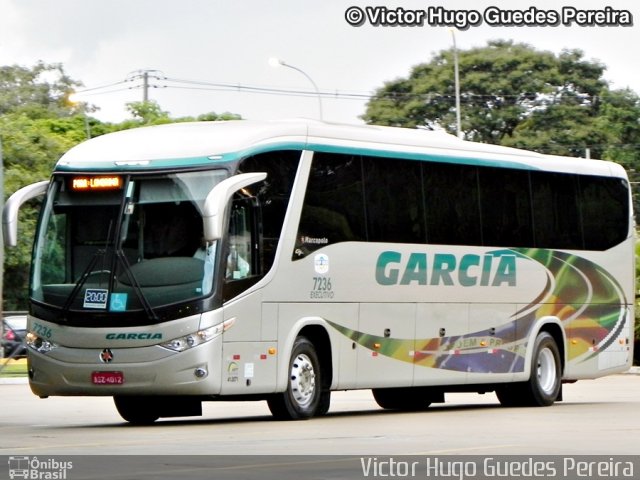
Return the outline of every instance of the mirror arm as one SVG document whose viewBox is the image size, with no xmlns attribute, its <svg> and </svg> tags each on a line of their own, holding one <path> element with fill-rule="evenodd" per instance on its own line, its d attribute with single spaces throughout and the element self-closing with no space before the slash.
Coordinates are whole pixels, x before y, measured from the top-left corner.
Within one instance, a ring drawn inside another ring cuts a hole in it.
<svg viewBox="0 0 640 480">
<path fill-rule="evenodd" d="M 47 180 L 28 185 L 18 190 L 7 199 L 3 211 L 3 232 L 5 245 L 9 247 L 14 247 L 17 245 L 18 231 L 18 213 L 22 205 L 26 202 L 32 199 L 45 194 L 50 182 Z"/>
<path fill-rule="evenodd" d="M 208 194 L 205 200 L 203 210 L 203 230 L 205 240 L 209 242 L 222 238 L 224 230 L 224 215 L 228 202 L 235 192 L 250 185 L 264 180 L 268 175 L 263 172 L 255 172 L 236 175 L 226 179 L 215 186 Z"/>
</svg>

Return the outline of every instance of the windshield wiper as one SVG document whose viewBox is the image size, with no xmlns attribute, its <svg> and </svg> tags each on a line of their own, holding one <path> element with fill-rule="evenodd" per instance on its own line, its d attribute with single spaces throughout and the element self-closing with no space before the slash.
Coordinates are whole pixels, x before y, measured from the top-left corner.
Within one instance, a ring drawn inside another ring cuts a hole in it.
<svg viewBox="0 0 640 480">
<path fill-rule="evenodd" d="M 140 285 L 136 277 L 131 271 L 131 266 L 126 256 L 121 248 L 116 250 L 116 257 L 119 263 L 124 267 L 124 271 L 130 283 L 137 295 L 148 318 L 156 322 L 160 319 L 144 294 Z"/>
<path fill-rule="evenodd" d="M 70 293 L 67 298 L 62 308 L 59 320 L 63 322 L 67 321 L 66 317 L 76 296 L 93 272 L 93 268 L 97 263 L 99 258 L 106 256 L 106 249 L 98 249 L 94 254 Z"/>
<path fill-rule="evenodd" d="M 109 240 L 111 236 L 113 224 L 113 220 L 109 221 L 109 226 L 107 233 L 105 248 L 103 249 L 98 248 L 89 262 L 87 266 L 83 271 L 71 292 L 68 296 L 62 309 L 59 319 L 62 322 L 66 322 L 68 314 L 72 304 L 81 288 L 83 287 L 90 275 L 94 273 L 93 269 L 100 257 L 103 257 L 103 269 L 98 273 L 105 273 L 104 266 L 104 259 L 106 256 L 109 245 Z"/>
</svg>

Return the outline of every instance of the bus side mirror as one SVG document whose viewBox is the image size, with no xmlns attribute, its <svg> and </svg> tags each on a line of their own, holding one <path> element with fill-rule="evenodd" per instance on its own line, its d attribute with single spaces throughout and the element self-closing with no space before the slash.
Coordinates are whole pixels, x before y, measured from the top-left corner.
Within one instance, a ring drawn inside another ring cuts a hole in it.
<svg viewBox="0 0 640 480">
<path fill-rule="evenodd" d="M 47 180 L 28 185 L 20 189 L 10 196 L 6 202 L 3 211 L 3 232 L 5 245 L 9 247 L 14 247 L 17 245 L 18 229 L 18 213 L 22 205 L 26 202 L 32 199 L 45 194 L 50 182 Z"/>
<path fill-rule="evenodd" d="M 224 231 L 224 215 L 228 202 L 235 192 L 250 185 L 264 180 L 268 175 L 263 172 L 257 172 L 255 173 L 247 173 L 233 176 L 217 184 L 208 194 L 205 200 L 203 210 L 203 229 L 205 241 L 210 242 L 222 238 Z"/>
</svg>

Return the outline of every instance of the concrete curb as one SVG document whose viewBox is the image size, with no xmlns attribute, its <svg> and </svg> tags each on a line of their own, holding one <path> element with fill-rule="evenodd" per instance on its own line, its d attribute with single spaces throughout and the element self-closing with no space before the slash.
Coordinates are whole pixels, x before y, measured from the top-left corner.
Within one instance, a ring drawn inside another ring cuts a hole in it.
<svg viewBox="0 0 640 480">
<path fill-rule="evenodd" d="M 14 377 L 0 378 L 0 385 L 17 385 L 24 384 L 24 385 L 28 384 L 28 378 L 25 376 L 21 377 Z"/>
</svg>

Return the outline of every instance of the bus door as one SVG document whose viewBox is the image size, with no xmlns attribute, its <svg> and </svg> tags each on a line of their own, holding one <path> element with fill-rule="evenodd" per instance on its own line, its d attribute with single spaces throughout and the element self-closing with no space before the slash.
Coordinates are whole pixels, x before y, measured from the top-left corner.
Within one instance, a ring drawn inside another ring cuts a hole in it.
<svg viewBox="0 0 640 480">
<path fill-rule="evenodd" d="M 260 206 L 256 197 L 236 195 L 231 203 L 226 248 L 223 260 L 226 265 L 223 271 L 224 275 L 223 295 L 225 303 L 223 309 L 224 322 L 232 325 L 226 334 L 223 346 L 222 391 L 224 395 L 272 392 L 276 383 L 277 362 L 275 354 L 277 345 L 275 327 L 275 319 L 271 311 L 263 312 L 262 294 L 260 290 L 244 295 L 243 294 L 263 277 Z"/>
</svg>

